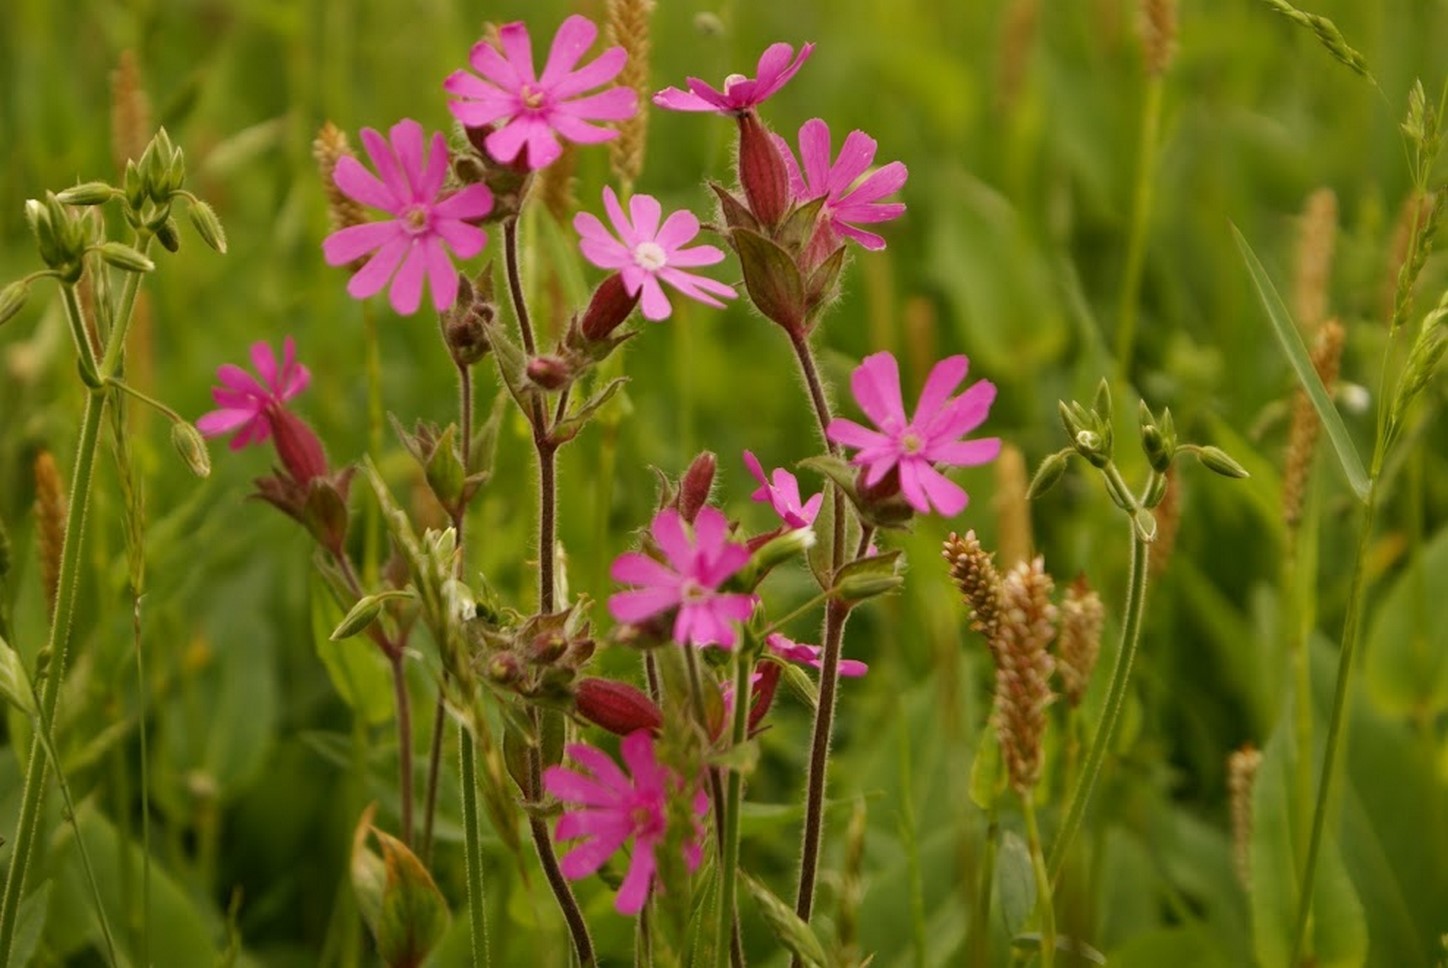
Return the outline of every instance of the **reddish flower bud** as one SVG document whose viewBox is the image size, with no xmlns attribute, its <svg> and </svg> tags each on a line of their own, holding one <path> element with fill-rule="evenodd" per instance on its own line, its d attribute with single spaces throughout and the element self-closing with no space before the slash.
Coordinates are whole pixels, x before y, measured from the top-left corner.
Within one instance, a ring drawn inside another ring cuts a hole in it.
<svg viewBox="0 0 1448 968">
<path fill-rule="evenodd" d="M 521 678 L 523 670 L 517 656 L 510 652 L 499 652 L 489 659 L 486 668 L 487 675 L 494 682 L 505 685 L 512 684 Z"/>
<path fill-rule="evenodd" d="M 678 509 L 682 518 L 692 524 L 702 507 L 707 503 L 717 467 L 716 455 L 708 451 L 703 451 L 695 458 L 681 479 L 678 497 Z"/>
<path fill-rule="evenodd" d="M 599 678 L 584 678 L 577 683 L 574 694 L 578 713 L 589 721 L 617 735 L 625 736 L 639 729 L 647 729 L 656 734 L 662 725 L 662 715 L 657 705 L 646 695 L 634 687 L 621 682 Z"/>
<path fill-rule="evenodd" d="M 534 637 L 528 648 L 528 659 L 536 664 L 545 665 L 552 664 L 567 651 L 569 644 L 568 640 L 560 631 L 546 631 Z"/>
<path fill-rule="evenodd" d="M 779 223 L 791 203 L 788 171 L 784 161 L 765 127 L 752 110 L 739 114 L 739 174 L 741 183 L 752 214 L 762 225 L 772 229 Z"/>
<path fill-rule="evenodd" d="M 297 484 L 305 486 L 314 478 L 328 475 L 328 466 L 322 444 L 307 423 L 279 405 L 268 407 L 266 414 L 274 437 L 277 454 L 286 470 Z"/>
<path fill-rule="evenodd" d="M 760 724 L 772 705 L 782 673 L 783 668 L 778 662 L 761 662 L 756 665 L 757 679 L 754 683 L 748 725 L 748 732 L 751 737 L 758 731 Z"/>
<path fill-rule="evenodd" d="M 556 355 L 537 356 L 527 362 L 526 372 L 529 380 L 536 385 L 546 390 L 560 390 L 572 381 L 574 374 L 566 361 Z"/>
<path fill-rule="evenodd" d="M 627 319 L 638 303 L 638 293 L 629 296 L 620 273 L 614 273 L 605 279 L 595 291 L 581 321 L 581 330 L 585 338 L 593 342 L 607 339 L 612 332 Z"/>
</svg>

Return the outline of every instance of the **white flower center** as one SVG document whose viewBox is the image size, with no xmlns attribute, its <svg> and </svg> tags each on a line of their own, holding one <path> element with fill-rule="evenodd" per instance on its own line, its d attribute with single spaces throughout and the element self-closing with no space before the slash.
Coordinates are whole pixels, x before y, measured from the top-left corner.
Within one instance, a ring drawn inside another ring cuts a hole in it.
<svg viewBox="0 0 1448 968">
<path fill-rule="evenodd" d="M 547 99 L 544 91 L 530 84 L 524 84 L 519 91 L 519 97 L 525 108 L 536 111 L 542 107 Z"/>
<path fill-rule="evenodd" d="M 654 272 L 666 266 L 667 258 L 665 250 L 657 243 L 653 241 L 645 241 L 636 246 L 633 253 L 635 263 L 646 271 Z"/>
<path fill-rule="evenodd" d="M 740 84 L 750 79 L 744 75 L 735 73 L 727 76 L 724 81 L 724 90 L 726 94 L 731 93 L 733 88 Z"/>
<path fill-rule="evenodd" d="M 709 590 L 696 580 L 689 578 L 682 582 L 680 588 L 680 599 L 683 604 L 694 604 L 706 600 L 709 596 Z"/>
</svg>

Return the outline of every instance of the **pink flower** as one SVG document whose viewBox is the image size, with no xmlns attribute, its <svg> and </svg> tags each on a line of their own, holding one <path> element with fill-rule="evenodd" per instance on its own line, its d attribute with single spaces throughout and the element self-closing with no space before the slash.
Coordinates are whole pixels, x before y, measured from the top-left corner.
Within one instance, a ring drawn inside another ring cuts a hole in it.
<svg viewBox="0 0 1448 968">
<path fill-rule="evenodd" d="M 614 46 L 583 67 L 575 69 L 581 57 L 597 37 L 597 27 L 584 16 L 568 16 L 556 33 L 542 77 L 535 76 L 529 33 L 522 22 L 509 23 L 499 30 L 502 54 L 484 39 L 473 46 L 469 61 L 482 78 L 460 69 L 445 79 L 444 90 L 458 98 L 450 103 L 450 110 L 461 123 L 474 127 L 500 125 L 485 138 L 486 150 L 496 161 L 507 164 L 518 160 L 529 169 L 542 169 L 557 159 L 562 150 L 556 136 L 587 145 L 616 138 L 618 132 L 587 123 L 591 121 L 619 121 L 633 116 L 637 110 L 637 91 L 627 87 L 616 87 L 589 95 L 583 93 L 610 82 L 620 73 L 628 56 L 622 47 Z"/>
<path fill-rule="evenodd" d="M 701 818 L 707 811 L 708 799 L 701 788 L 688 793 L 679 779 L 656 759 L 653 740 L 647 730 L 638 730 L 623 739 L 619 748 L 632 776 L 626 775 L 608 755 L 593 747 L 579 744 L 568 746 L 567 753 L 586 773 L 556 766 L 545 769 L 542 780 L 547 791 L 560 800 L 580 808 L 563 812 L 554 833 L 559 840 L 582 840 L 560 859 L 560 869 L 569 879 L 579 879 L 593 874 L 632 837 L 633 845 L 628 870 L 616 897 L 615 908 L 620 914 L 635 915 L 644 907 L 657 867 L 655 852 L 667 831 L 667 807 L 670 794 L 683 793 L 691 797 L 694 811 Z M 690 871 L 698 867 L 701 857 L 702 831 L 697 824 L 684 843 L 684 857 Z"/>
<path fill-rule="evenodd" d="M 793 77 L 813 50 L 813 43 L 804 43 L 796 57 L 791 44 L 777 43 L 770 46 L 759 58 L 755 79 L 736 74 L 728 75 L 722 92 L 694 77 L 687 77 L 688 92 L 671 87 L 654 94 L 653 102 L 660 107 L 682 111 L 713 111 L 725 114 L 738 114 L 748 111 L 768 99 Z"/>
<path fill-rule="evenodd" d="M 431 289 L 435 308 L 440 312 L 455 304 L 459 278 L 447 249 L 461 259 L 477 255 L 486 244 L 486 233 L 466 220 L 481 218 L 491 211 L 493 198 L 486 185 L 470 185 L 452 194 L 440 195 L 448 169 L 448 153 L 443 135 L 436 132 L 426 146 L 420 123 L 407 118 L 392 127 L 389 142 L 371 128 L 362 130 L 361 139 L 381 180 L 354 158 L 344 157 L 338 160 L 334 175 L 335 185 L 351 199 L 394 215 L 395 219 L 347 227 L 330 234 L 323 242 L 324 258 L 333 266 L 346 265 L 369 253 L 376 253 L 351 277 L 347 289 L 354 298 L 363 299 L 379 293 L 391 280 L 390 302 L 399 314 L 410 315 L 419 308 L 425 276 Z"/>
<path fill-rule="evenodd" d="M 723 304 L 713 297 L 732 298 L 736 295 L 731 286 L 682 269 L 721 262 L 725 254 L 712 244 L 683 248 L 701 229 L 697 218 L 687 210 L 674 211 L 660 225 L 661 206 L 655 197 L 639 194 L 630 198 L 630 216 L 625 214 L 613 189 L 606 186 L 603 191 L 604 205 L 618 237 L 610 233 L 596 216 L 585 212 L 575 215 L 574 227 L 581 237 L 580 250 L 589 261 L 601 268 L 620 271 L 627 294 L 640 297 L 644 317 L 657 322 L 671 315 L 671 306 L 660 285 L 661 280 L 690 298 L 721 309 Z"/>
<path fill-rule="evenodd" d="M 616 593 L 608 601 L 610 613 L 619 622 L 636 624 L 678 607 L 672 636 L 679 644 L 710 645 L 732 648 L 737 637 L 731 622 L 747 620 L 755 605 L 754 595 L 719 592 L 717 588 L 749 561 L 748 548 L 727 540 L 728 521 L 717 508 L 703 507 L 694 521 L 694 539 L 691 543 L 680 514 L 670 507 L 660 511 L 654 518 L 649 530 L 668 562 L 661 562 L 641 552 L 628 552 L 615 559 L 610 573 L 613 580 L 641 587 Z"/>
<path fill-rule="evenodd" d="M 858 129 L 847 135 L 837 158 L 831 163 L 831 136 L 827 123 L 817 118 L 806 122 L 799 131 L 799 145 L 803 171 L 783 138 L 772 135 L 789 172 L 790 188 L 796 202 L 809 202 L 821 197 L 826 199 L 821 214 L 821 222 L 835 234 L 852 238 L 869 250 L 883 249 L 886 243 L 881 236 L 861 229 L 858 225 L 892 220 L 904 213 L 905 204 L 879 201 L 902 188 L 908 173 L 903 162 L 892 162 L 866 176 L 876 153 L 877 141 Z"/>
<path fill-rule="evenodd" d="M 295 361 L 295 343 L 290 335 L 284 339 L 283 361 L 280 368 L 271 347 L 265 342 L 253 343 L 250 352 L 252 363 L 263 382 L 258 381 L 235 364 L 223 364 L 216 372 L 221 385 L 213 388 L 212 396 L 219 408 L 197 418 L 196 427 L 206 438 L 236 431 L 229 443 L 231 449 L 238 450 L 250 444 L 265 442 L 271 435 L 273 415 L 283 409 L 286 402 L 306 389 L 310 380 L 309 369 Z"/>
<path fill-rule="evenodd" d="M 779 633 L 772 633 L 766 637 L 766 646 L 776 655 L 787 660 L 821 669 L 823 665 L 821 646 L 797 643 Z M 865 675 L 868 670 L 868 665 L 861 661 L 841 658 L 838 667 L 838 675 L 846 677 L 857 677 Z"/>
<path fill-rule="evenodd" d="M 751 496 L 755 502 L 768 502 L 788 527 L 797 529 L 809 526 L 815 520 L 823 500 L 823 493 L 816 494 L 802 504 L 797 477 L 783 468 L 776 468 L 772 475 L 772 482 L 766 478 L 760 463 L 753 453 L 746 450 L 743 454 L 743 458 L 751 473 L 761 485 Z"/>
<path fill-rule="evenodd" d="M 837 417 L 827 427 L 826 435 L 832 441 L 860 449 L 852 463 L 866 468 L 864 487 L 874 487 L 892 471 L 898 471 L 900 490 L 908 504 L 921 513 L 936 511 L 949 517 L 959 513 L 969 501 L 965 491 L 938 471 L 934 465 L 969 466 L 987 462 L 999 455 L 1000 438 L 968 440 L 958 439 L 984 422 L 997 390 L 989 381 L 977 381 L 956 397 L 949 397 L 967 373 L 968 361 L 964 355 L 952 356 L 936 364 L 927 378 L 913 418 L 907 419 L 903 406 L 896 358 L 884 351 L 865 358 L 852 375 L 852 389 L 857 402 L 879 430 L 871 430 L 851 420 Z"/>
</svg>

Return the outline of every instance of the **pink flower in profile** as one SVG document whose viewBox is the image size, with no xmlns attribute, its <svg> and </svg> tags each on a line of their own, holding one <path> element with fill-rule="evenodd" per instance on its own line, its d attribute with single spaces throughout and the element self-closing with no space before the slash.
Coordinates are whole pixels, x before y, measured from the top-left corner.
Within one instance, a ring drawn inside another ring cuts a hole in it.
<svg viewBox="0 0 1448 968">
<path fill-rule="evenodd" d="M 273 415 L 282 410 L 286 402 L 306 389 L 310 381 L 309 369 L 295 361 L 295 343 L 290 335 L 283 342 L 283 359 L 280 367 L 271 346 L 264 342 L 255 342 L 250 349 L 251 360 L 261 383 L 235 364 L 225 364 L 218 368 L 217 375 L 221 385 L 213 388 L 212 396 L 219 408 L 197 418 L 196 427 L 206 437 L 213 437 L 236 431 L 229 443 L 231 449 L 238 450 L 248 445 L 266 441 L 271 436 Z"/>
<path fill-rule="evenodd" d="M 747 450 L 743 454 L 744 461 L 752 474 L 761 486 L 750 496 L 755 502 L 768 502 L 775 512 L 788 527 L 797 529 L 810 526 L 816 518 L 823 500 L 823 493 L 814 494 L 807 502 L 802 503 L 798 481 L 795 475 L 782 468 L 775 468 L 771 480 L 765 476 L 762 466 L 753 453 Z"/>
<path fill-rule="evenodd" d="M 710 111 L 730 115 L 736 115 L 749 111 L 772 96 L 790 80 L 810 55 L 814 45 L 810 43 L 803 44 L 796 57 L 792 45 L 778 42 L 767 48 L 758 61 L 755 79 L 732 73 L 725 79 L 723 92 L 694 77 L 687 77 L 688 92 L 671 86 L 655 94 L 652 103 L 667 109 L 683 111 Z"/>
<path fill-rule="evenodd" d="M 909 173 L 902 162 L 892 162 L 866 175 L 875 157 L 877 142 L 862 131 L 854 130 L 847 135 L 837 158 L 831 161 L 831 136 L 827 123 L 817 118 L 806 122 L 799 131 L 800 165 L 782 137 L 772 135 L 788 170 L 791 192 L 796 202 L 808 202 L 822 197 L 826 199 L 821 214 L 821 224 L 826 225 L 834 235 L 852 238 L 869 250 L 884 249 L 885 241 L 881 236 L 863 229 L 858 225 L 894 220 L 906 211 L 904 203 L 880 201 L 901 189 Z"/>
<path fill-rule="evenodd" d="M 346 227 L 332 233 L 323 242 L 324 256 L 331 266 L 347 265 L 370 253 L 375 253 L 349 280 L 348 293 L 359 300 L 377 294 L 391 281 L 390 302 L 399 315 L 412 315 L 420 306 L 425 277 L 439 313 L 451 307 L 457 299 L 458 275 L 448 251 L 460 258 L 470 258 L 483 250 L 487 234 L 467 220 L 482 218 L 492 210 L 491 190 L 478 183 L 449 194 L 442 193 L 449 162 L 445 138 L 438 132 L 425 144 L 422 126 L 407 118 L 391 128 L 388 142 L 374 129 L 362 129 L 362 141 L 380 179 L 353 157 L 339 158 L 334 174 L 335 186 L 355 201 L 390 213 L 395 219 Z"/>
<path fill-rule="evenodd" d="M 588 123 L 592 121 L 619 121 L 633 116 L 637 110 L 637 92 L 630 87 L 615 87 L 592 94 L 584 93 L 614 80 L 628 59 L 623 47 L 613 46 L 582 68 L 577 63 L 597 37 L 597 27 L 584 16 L 572 15 L 562 23 L 555 37 L 541 78 L 535 74 L 529 33 L 523 22 L 510 23 L 499 29 L 500 52 L 484 39 L 473 46 L 469 62 L 481 77 L 460 69 L 447 78 L 443 88 L 456 98 L 450 104 L 451 113 L 463 124 L 474 127 L 498 125 L 485 139 L 486 150 L 496 161 L 507 164 L 518 161 L 529 169 L 540 169 L 557 160 L 562 150 L 557 137 L 584 144 L 604 142 L 618 136 L 616 131 Z"/>
<path fill-rule="evenodd" d="M 936 511 L 948 517 L 959 513 L 969 501 L 965 491 L 937 470 L 934 465 L 969 466 L 987 462 L 999 455 L 1000 438 L 959 439 L 984 421 L 997 391 L 993 384 L 983 380 L 970 385 L 960 396 L 950 396 L 968 372 L 968 359 L 960 354 L 938 362 L 927 378 L 913 417 L 906 418 L 901 395 L 898 364 L 892 354 L 882 352 L 866 357 L 852 375 L 852 389 L 857 402 L 878 429 L 874 431 L 846 418 L 834 418 L 825 431 L 829 440 L 860 449 L 852 463 L 866 468 L 864 487 L 873 487 L 893 471 L 898 472 L 899 486 L 906 502 L 921 514 Z"/>
<path fill-rule="evenodd" d="M 718 592 L 719 586 L 743 567 L 750 557 L 746 546 L 728 541 L 728 521 L 718 509 L 704 506 L 695 518 L 693 541 L 688 536 L 683 518 L 672 507 L 659 511 L 649 530 L 667 560 L 663 563 L 641 552 L 628 552 L 615 559 L 610 574 L 614 580 L 640 587 L 613 594 L 608 603 L 611 615 L 619 622 L 635 624 L 677 608 L 672 637 L 677 643 L 701 646 L 715 644 L 732 649 L 737 635 L 731 623 L 746 620 L 755 606 L 754 595 Z"/>
<path fill-rule="evenodd" d="M 725 254 L 713 245 L 684 246 L 698 235 L 700 226 L 696 217 L 687 210 L 675 211 L 660 223 L 662 211 L 656 198 L 642 194 L 631 197 L 629 215 L 625 214 L 613 189 L 606 186 L 603 191 L 604 204 L 617 236 L 607 230 L 595 215 L 583 211 L 575 216 L 574 227 L 581 237 L 580 250 L 589 261 L 602 269 L 619 270 L 628 296 L 641 296 L 641 307 L 646 318 L 656 321 L 666 319 L 673 309 L 660 284 L 661 280 L 688 297 L 720 309 L 724 305 L 713 297 L 734 298 L 736 292 L 728 285 L 683 269 L 719 263 Z"/>
<path fill-rule="evenodd" d="M 695 813 L 701 817 L 707 812 L 708 799 L 700 787 L 689 792 L 676 775 L 657 761 L 652 737 L 646 729 L 627 735 L 620 743 L 621 754 L 632 776 L 624 773 L 609 755 L 591 746 L 576 744 L 567 747 L 568 755 L 583 771 L 554 766 L 547 768 L 542 777 L 546 791 L 566 804 L 577 804 L 577 809 L 564 810 L 554 833 L 558 840 L 581 840 L 560 860 L 560 869 L 569 879 L 579 879 L 593 874 L 631 838 L 633 843 L 628 870 L 616 897 L 615 908 L 622 915 L 636 915 L 646 902 L 657 867 L 655 853 L 667 831 L 667 805 L 671 794 L 690 796 Z M 690 872 L 698 867 L 701 857 L 702 831 L 696 822 L 694 830 L 684 839 L 684 858 Z"/>
<path fill-rule="evenodd" d="M 779 633 L 772 633 L 766 637 L 766 646 L 776 655 L 789 661 L 811 666 L 816 669 L 821 669 L 823 665 L 821 646 L 798 643 Z M 862 661 L 841 658 L 838 667 L 838 675 L 846 677 L 857 677 L 865 675 L 868 670 L 868 665 Z"/>
</svg>

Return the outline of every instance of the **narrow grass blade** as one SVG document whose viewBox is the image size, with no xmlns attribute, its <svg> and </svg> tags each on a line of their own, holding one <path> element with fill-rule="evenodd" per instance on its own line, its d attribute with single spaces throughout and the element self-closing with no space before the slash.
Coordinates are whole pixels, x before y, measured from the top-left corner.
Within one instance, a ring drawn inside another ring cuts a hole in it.
<svg viewBox="0 0 1448 968">
<path fill-rule="evenodd" d="M 1241 232 L 1233 225 L 1233 233 L 1279 342 L 1318 415 L 1350 485 L 1361 501 L 1366 501 L 1370 483 L 1360 457 L 1341 418 L 1314 367 L 1296 326 L 1266 271 Z"/>
</svg>

